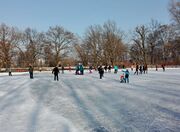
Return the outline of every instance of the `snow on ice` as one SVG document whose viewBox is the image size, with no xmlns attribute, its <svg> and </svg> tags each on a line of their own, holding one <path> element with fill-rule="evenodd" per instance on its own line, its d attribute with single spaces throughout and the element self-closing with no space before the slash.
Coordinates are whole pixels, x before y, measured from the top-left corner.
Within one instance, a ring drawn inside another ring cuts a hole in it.
<svg viewBox="0 0 180 132">
<path fill-rule="evenodd" d="M 164 73 L 162 70 L 156 71 L 154 69 L 150 69 L 148 74 L 138 75 L 133 75 L 133 72 L 130 72 L 130 84 L 120 83 L 119 75 L 123 73 L 118 72 L 118 74 L 110 73 L 105 73 L 104 78 L 100 80 L 97 71 L 90 74 L 86 70 L 85 75 L 74 75 L 74 72 L 65 71 L 65 74 L 59 74 L 59 81 L 54 81 L 51 72 L 36 72 L 34 75 L 34 79 L 29 79 L 28 73 L 19 74 L 13 73 L 12 77 L 7 76 L 5 73 L 0 73 L 0 132 L 180 132 L 180 69 L 167 69 Z"/>
</svg>

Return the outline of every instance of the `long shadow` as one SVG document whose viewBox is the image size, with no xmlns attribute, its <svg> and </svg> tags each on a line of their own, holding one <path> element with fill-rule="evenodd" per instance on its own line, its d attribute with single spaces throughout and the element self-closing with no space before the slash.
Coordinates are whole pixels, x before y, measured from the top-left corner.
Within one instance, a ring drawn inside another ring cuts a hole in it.
<svg viewBox="0 0 180 132">
<path fill-rule="evenodd" d="M 15 103 L 16 104 L 17 104 L 21 102 L 23 102 L 23 100 L 18 98 L 21 96 L 20 95 L 25 89 L 26 87 L 25 86 L 27 82 L 23 82 L 22 84 L 17 86 L 10 91 L 6 94 L 1 97 L 0 98 L 0 109 L 1 107 L 0 111 L 2 112 L 3 111 L 10 106 L 13 106 L 11 105 Z M 2 106 L 1 103 L 4 103 Z"/>
<path fill-rule="evenodd" d="M 141 113 L 143 112 L 139 111 L 138 113 L 137 109 L 129 107 L 129 105 L 122 102 L 117 102 L 119 103 L 115 105 L 119 105 L 118 109 L 115 110 L 117 115 L 115 116 L 112 115 L 112 113 L 109 113 L 109 107 L 107 110 L 107 106 L 101 105 L 101 107 L 96 106 L 96 108 L 106 116 L 110 119 L 108 120 L 113 120 L 113 123 L 114 121 L 116 125 L 115 126 L 120 129 L 126 131 L 130 131 L 139 129 L 139 131 L 143 131 L 147 130 L 147 129 L 153 121 L 155 117 L 152 117 L 151 112 L 152 114 L 152 110 L 149 115 L 148 112 Z M 107 92 L 104 91 L 103 88 L 99 88 L 98 84 L 92 83 L 88 85 L 91 85 L 93 88 L 93 86 L 98 89 L 98 90 L 101 94 L 102 97 L 103 95 L 103 99 L 108 103 L 109 102 L 110 106 L 113 110 L 113 102 L 114 100 L 116 103 L 117 97 L 112 95 L 111 93 Z M 120 94 L 121 98 L 127 98 L 127 96 L 125 95 Z M 132 98 L 128 97 L 129 102 L 130 100 L 134 102 L 135 101 L 134 98 Z M 94 99 L 90 98 L 89 98 L 93 103 Z M 140 125 L 137 121 L 141 122 Z M 89 82 L 86 82 L 87 86 Z M 111 102 L 108 101 L 113 101 Z M 119 116 L 120 118 L 117 117 Z M 145 117 L 147 116 L 148 118 Z M 117 109 L 117 106 L 116 107 Z M 130 108 L 132 109 L 129 109 Z M 135 114 L 132 114 L 133 113 Z M 143 126 L 145 127 L 142 127 Z"/>
<path fill-rule="evenodd" d="M 68 80 L 66 80 L 62 79 L 62 82 L 65 83 L 63 84 L 67 86 L 67 88 L 70 88 L 72 97 L 73 97 L 78 107 L 79 105 L 80 109 L 79 109 L 82 113 L 82 115 L 88 120 L 86 120 L 88 124 L 89 127 L 91 128 L 95 128 L 101 126 L 101 124 L 97 121 L 93 115 L 94 114 L 92 114 L 87 111 L 88 107 L 79 96 L 75 89 L 74 90 L 75 86 L 74 88 L 75 85 L 78 87 L 78 84 L 73 84 L 73 83 Z"/>
<path fill-rule="evenodd" d="M 33 132 L 37 131 L 38 119 L 40 113 L 43 106 L 43 102 L 47 93 L 48 93 L 48 89 L 51 87 L 49 86 L 48 88 L 47 84 L 48 83 L 43 82 L 45 83 L 42 82 L 37 82 L 40 80 L 36 81 L 34 84 L 30 84 L 32 85 L 32 88 L 30 89 L 34 90 L 33 93 L 33 94 L 37 94 L 36 97 L 37 95 L 36 103 L 33 109 L 31 114 L 30 115 L 29 123 L 28 124 L 27 128 L 27 132 Z M 41 86 L 40 84 L 41 83 Z"/>
<path fill-rule="evenodd" d="M 169 115 L 175 119 L 180 121 L 180 112 L 176 112 L 167 108 L 163 107 L 159 105 L 155 105 L 154 107 L 159 111 L 168 115 Z"/>
<path fill-rule="evenodd" d="M 136 90 L 139 91 L 146 91 L 148 94 L 148 92 L 161 94 L 162 95 L 166 95 L 175 97 L 180 98 L 180 95 L 177 91 L 176 89 L 174 92 L 176 93 L 172 93 L 173 91 L 174 90 L 168 90 L 164 89 L 164 90 L 160 87 L 156 86 L 156 90 L 155 88 L 151 88 L 154 86 L 149 86 L 147 85 L 145 89 L 143 88 L 139 88 L 143 86 L 141 85 L 133 84 L 129 83 L 128 85 L 130 85 L 136 87 Z"/>
<path fill-rule="evenodd" d="M 93 86 L 97 88 L 104 100 L 104 104 L 107 104 L 105 105 L 101 105 L 101 107 L 100 108 L 97 104 L 96 107 L 96 109 L 100 110 L 98 111 L 104 114 L 108 119 L 108 120 L 113 121 L 114 127 L 116 127 L 116 129 L 123 131 L 131 131 L 135 129 L 136 128 L 132 125 L 133 123 L 131 125 L 127 123 L 128 119 L 128 116 L 130 119 L 129 115 L 130 116 L 131 111 L 134 111 L 132 110 L 130 111 L 128 107 L 128 105 L 123 102 L 120 102 L 116 103 L 114 114 L 110 112 L 110 108 L 114 109 L 114 107 L 113 103 L 117 101 L 117 96 L 114 96 L 110 93 L 105 92 L 102 88 L 98 88 L 98 85 L 94 84 L 92 84 Z M 118 95 L 122 98 L 126 98 L 126 96 L 121 94 L 122 95 Z M 95 101 L 91 98 L 90 99 L 91 101 Z M 146 121 L 147 122 L 149 122 L 148 118 Z M 107 105 L 109 105 L 109 108 L 107 108 Z M 119 107 L 116 106 L 118 105 Z M 114 115 L 115 114 L 117 115 Z M 131 118 L 132 120 L 132 117 Z"/>
</svg>

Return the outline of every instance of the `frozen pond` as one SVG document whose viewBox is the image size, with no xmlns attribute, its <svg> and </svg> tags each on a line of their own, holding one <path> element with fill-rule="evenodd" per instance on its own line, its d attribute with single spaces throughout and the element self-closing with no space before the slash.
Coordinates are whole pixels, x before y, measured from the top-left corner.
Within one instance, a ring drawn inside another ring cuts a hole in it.
<svg viewBox="0 0 180 132">
<path fill-rule="evenodd" d="M 152 68 L 148 74 L 138 75 L 134 75 L 131 71 L 129 84 L 121 83 L 119 81 L 120 71 L 118 74 L 110 73 L 105 73 L 104 78 L 100 81 L 98 73 L 94 72 L 90 75 L 86 70 L 85 75 L 74 75 L 74 72 L 69 72 L 65 71 L 65 74 L 60 74 L 58 83 L 54 81 L 51 72 L 34 73 L 34 79 L 30 80 L 28 74 L 15 74 L 11 77 L 0 73 L 0 132 L 180 132 L 180 69 L 167 69 L 164 73 L 162 70 L 156 71 Z"/>
</svg>

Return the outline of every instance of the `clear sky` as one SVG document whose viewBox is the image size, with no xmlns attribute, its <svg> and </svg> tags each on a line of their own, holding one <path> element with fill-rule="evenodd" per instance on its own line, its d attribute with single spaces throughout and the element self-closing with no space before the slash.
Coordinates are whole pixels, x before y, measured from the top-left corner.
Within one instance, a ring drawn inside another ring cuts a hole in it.
<svg viewBox="0 0 180 132">
<path fill-rule="evenodd" d="M 0 0 L 0 23 L 4 23 L 10 26 L 15 26 L 21 29 L 25 29 L 27 27 L 35 28 L 39 31 L 46 31 L 51 26 L 59 25 L 77 34 L 82 35 L 85 31 L 90 25 L 98 24 L 102 24 L 108 20 L 112 20 L 116 22 L 119 27 L 126 32 L 132 29 L 136 26 L 142 24 L 148 24 L 152 18 L 164 24 L 170 23 L 170 17 L 168 11 L 168 6 L 169 0 Z"/>
</svg>

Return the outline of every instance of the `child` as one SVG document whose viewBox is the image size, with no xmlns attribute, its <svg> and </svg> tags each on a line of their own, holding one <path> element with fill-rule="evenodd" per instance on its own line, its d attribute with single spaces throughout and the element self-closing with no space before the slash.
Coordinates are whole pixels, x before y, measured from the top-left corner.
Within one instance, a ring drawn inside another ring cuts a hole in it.
<svg viewBox="0 0 180 132">
<path fill-rule="evenodd" d="M 124 70 L 125 74 L 125 84 L 126 82 L 129 83 L 129 72 L 127 68 L 125 72 Z"/>
<path fill-rule="evenodd" d="M 124 75 L 123 73 L 120 77 L 120 83 L 124 83 L 125 81 Z"/>
</svg>

